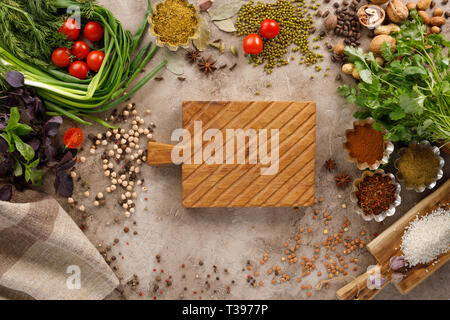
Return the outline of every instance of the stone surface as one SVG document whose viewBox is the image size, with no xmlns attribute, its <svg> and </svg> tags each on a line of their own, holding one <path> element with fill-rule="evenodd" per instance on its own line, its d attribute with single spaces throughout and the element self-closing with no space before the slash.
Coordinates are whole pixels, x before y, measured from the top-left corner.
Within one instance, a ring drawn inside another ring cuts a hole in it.
<svg viewBox="0 0 450 320">
<path fill-rule="evenodd" d="M 345 215 L 352 223 L 347 234 L 355 238 L 365 228 L 372 239 L 374 233 L 379 233 L 430 192 L 420 194 L 402 189 L 402 203 L 393 217 L 388 217 L 384 223 L 366 222 L 356 215 L 349 197 L 350 188 L 343 190 L 336 188 L 333 181 L 334 174 L 323 170 L 323 162 L 331 157 L 336 160 L 339 172 L 348 172 L 355 178 L 362 175 L 355 165 L 347 161 L 347 155 L 343 150 L 344 130 L 352 126 L 352 114 L 356 109 L 337 95 L 336 89 L 339 83 L 334 79 L 339 73 L 339 66 L 330 62 L 328 51 L 321 49 L 325 59 L 321 65 L 323 70 L 329 66 L 329 77 L 298 64 L 299 56 L 288 66 L 276 70 L 268 77 L 261 68 L 253 68 L 242 54 L 241 39 L 221 32 L 211 24 L 212 39 L 223 38 L 227 45 L 234 44 L 239 50 L 239 58 L 234 58 L 229 52 L 221 56 L 212 48 L 206 54 L 217 58 L 219 65 L 226 63 L 230 67 L 235 61 L 239 64 L 232 72 L 225 68 L 207 79 L 193 66 L 185 65 L 185 81 L 179 81 L 176 76 L 166 70 L 160 73 L 164 81 L 151 81 L 131 99 L 143 115 L 148 107 L 153 115 L 144 117 L 156 123 L 154 138 L 160 142 L 169 143 L 172 131 L 182 126 L 182 100 L 270 100 L 315 101 L 317 106 L 316 197 L 325 199 L 312 208 L 280 208 L 184 209 L 181 204 L 181 168 L 175 166 L 141 167 L 148 192 L 140 192 L 136 213 L 127 220 L 123 215 L 123 210 L 116 203 L 117 196 L 107 195 L 107 206 L 99 209 L 92 205 L 93 195 L 107 187 L 108 178 L 103 177 L 100 161 L 88 153 L 89 143 L 85 144 L 86 165 L 77 165 L 77 172 L 89 183 L 92 201 L 86 206 L 89 215 L 86 234 L 94 245 L 111 245 L 115 237 L 121 240 L 110 251 L 118 259 L 110 265 L 117 267 L 124 284 L 136 274 L 140 277 L 137 292 L 144 292 L 142 297 L 126 288 L 125 294 L 128 299 L 152 298 L 154 285 L 160 286 L 156 290 L 158 299 L 178 298 L 181 293 L 186 298 L 216 299 L 220 298 L 241 299 L 307 299 L 306 290 L 301 290 L 301 284 L 316 286 L 319 280 L 328 277 L 320 259 L 316 264 L 323 275 L 319 278 L 314 271 L 299 284 L 294 280 L 301 272 L 299 265 L 280 261 L 285 249 L 282 244 L 295 234 L 299 227 L 311 228 L 312 232 L 303 236 L 303 243 L 297 255 L 313 256 L 313 244 L 323 240 L 324 219 L 313 220 L 313 209 L 330 213 L 333 218 L 327 228 L 331 234 L 338 231 Z M 377 299 L 450 299 L 450 265 L 447 264 L 407 296 L 401 296 L 392 285 L 378 295 Z M 147 0 L 101 0 L 131 31 L 135 31 L 145 9 Z M 354 265 L 350 264 L 350 274 L 357 276 L 375 261 L 364 248 L 349 255 L 360 260 L 357 271 L 352 270 Z M 273 265 L 278 265 L 292 277 L 291 281 L 275 285 L 271 284 L 272 276 L 267 275 L 266 270 Z M 311 299 L 335 299 L 335 291 L 346 283 L 338 280 L 330 283 L 329 289 L 313 290 Z M 254 279 L 263 281 L 265 286 L 254 288 L 247 283 L 247 276 L 257 270 L 262 274 Z M 80 212 L 69 208 L 65 199 L 58 198 L 76 221 L 80 221 Z M 97 125 L 85 130 L 92 133 L 103 132 L 102 128 Z M 150 66 L 155 66 L 162 58 L 161 50 L 152 61 Z M 259 262 L 265 252 L 269 254 L 269 261 L 261 266 Z M 82 200 L 81 188 L 77 187 L 75 198 Z M 168 288 L 164 280 L 172 275 L 172 285 Z M 444 180 L 449 177 L 450 167 L 447 163 Z M 248 261 L 252 262 L 252 272 L 245 269 Z M 110 298 L 120 298 L 119 292 L 114 292 Z M 48 181 L 48 193 L 53 194 L 50 181 Z M 349 77 L 345 76 L 344 82 L 355 83 Z M 131 232 L 123 233 L 124 226 L 130 227 Z M 327 39 L 332 43 L 337 42 L 328 34 Z M 155 281 L 157 275 L 161 275 L 162 282 Z M 443 31 L 448 36 L 448 22 Z M 154 257 L 161 254 L 160 263 Z M 231 286 L 231 293 L 227 294 L 227 286 Z M 212 267 L 217 265 L 217 274 Z M 319 18 L 318 29 L 322 28 Z M 218 0 L 215 5 L 226 0 Z M 120 222 L 114 223 L 116 217 Z"/>
</svg>

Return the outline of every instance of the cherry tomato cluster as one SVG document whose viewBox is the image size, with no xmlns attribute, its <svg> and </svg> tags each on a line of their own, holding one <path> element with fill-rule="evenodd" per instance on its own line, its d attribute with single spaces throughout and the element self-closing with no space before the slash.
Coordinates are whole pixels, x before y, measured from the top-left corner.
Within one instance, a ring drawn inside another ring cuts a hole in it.
<svg viewBox="0 0 450 320">
<path fill-rule="evenodd" d="M 105 55 L 103 52 L 95 50 L 96 51 L 91 51 L 87 43 L 79 39 L 81 29 L 76 20 L 72 18 L 68 18 L 59 29 L 59 32 L 65 34 L 68 41 L 75 41 L 70 51 L 68 48 L 58 48 L 53 51 L 52 56 L 52 62 L 57 66 L 61 68 L 69 67 L 69 74 L 80 79 L 86 79 L 89 71 L 98 72 L 102 65 Z M 98 22 L 92 21 L 85 25 L 83 34 L 86 39 L 92 42 L 100 41 L 103 37 L 104 31 L 102 26 Z"/>
<path fill-rule="evenodd" d="M 261 22 L 260 29 L 260 35 L 255 33 L 251 34 L 248 34 L 245 38 L 243 43 L 243 47 L 244 51 L 248 54 L 258 54 L 262 52 L 263 48 L 263 41 L 261 36 L 267 39 L 275 38 L 278 34 L 280 29 L 279 24 L 275 21 L 271 19 L 266 19 Z"/>
</svg>

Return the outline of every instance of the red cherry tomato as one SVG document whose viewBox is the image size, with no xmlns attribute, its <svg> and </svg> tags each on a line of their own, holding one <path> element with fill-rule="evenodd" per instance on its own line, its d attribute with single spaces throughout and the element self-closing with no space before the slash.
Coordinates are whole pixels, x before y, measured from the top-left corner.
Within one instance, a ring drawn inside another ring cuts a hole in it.
<svg viewBox="0 0 450 320">
<path fill-rule="evenodd" d="M 263 48 L 263 42 L 261 38 L 258 34 L 250 34 L 245 37 L 244 41 L 243 46 L 244 51 L 248 54 L 258 54 L 262 52 Z"/>
<path fill-rule="evenodd" d="M 261 22 L 260 31 L 260 33 L 262 37 L 270 39 L 275 38 L 278 34 L 280 29 L 279 24 L 275 21 L 271 19 L 266 19 Z"/>
<path fill-rule="evenodd" d="M 89 71 L 89 67 L 88 66 L 85 62 L 81 61 L 75 61 L 70 65 L 69 70 L 70 75 L 82 80 L 86 78 Z"/>
<path fill-rule="evenodd" d="M 71 62 L 70 57 L 71 53 L 69 49 L 67 48 L 58 48 L 53 51 L 52 56 L 52 62 L 57 66 L 63 68 L 68 67 Z"/>
<path fill-rule="evenodd" d="M 103 29 L 101 25 L 97 22 L 93 21 L 87 23 L 84 29 L 84 34 L 87 39 L 93 42 L 95 42 L 101 40 L 103 36 Z"/>
<path fill-rule="evenodd" d="M 77 58 L 75 59 L 81 60 L 85 59 L 88 55 L 90 51 L 90 50 L 88 46 L 85 42 L 81 41 L 76 41 L 73 45 L 72 50 L 72 54 Z"/>
<path fill-rule="evenodd" d="M 90 52 L 87 58 L 87 63 L 90 69 L 96 72 L 98 72 L 100 69 L 102 65 L 105 55 L 103 52 L 99 51 L 94 51 Z"/>
<path fill-rule="evenodd" d="M 70 149 L 74 149 L 78 148 L 82 144 L 84 137 L 82 130 L 79 128 L 69 128 L 65 133 L 63 139 L 64 144 Z"/>
<path fill-rule="evenodd" d="M 80 31 L 80 27 L 77 23 L 75 19 L 71 18 L 67 18 L 64 22 L 62 26 L 57 31 L 66 35 L 67 40 L 74 41 L 79 38 Z"/>
</svg>

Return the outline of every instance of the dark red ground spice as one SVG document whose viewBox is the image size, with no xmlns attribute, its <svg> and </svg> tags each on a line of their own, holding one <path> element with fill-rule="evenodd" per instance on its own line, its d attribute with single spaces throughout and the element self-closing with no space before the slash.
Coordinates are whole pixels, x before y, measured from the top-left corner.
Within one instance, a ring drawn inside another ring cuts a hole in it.
<svg viewBox="0 0 450 320">
<path fill-rule="evenodd" d="M 391 184 L 391 178 L 387 176 L 383 176 L 380 174 L 376 174 L 372 176 L 366 176 L 363 181 L 359 184 L 356 194 L 359 206 L 366 215 L 378 215 L 389 209 L 389 207 L 395 200 L 396 185 Z"/>
</svg>

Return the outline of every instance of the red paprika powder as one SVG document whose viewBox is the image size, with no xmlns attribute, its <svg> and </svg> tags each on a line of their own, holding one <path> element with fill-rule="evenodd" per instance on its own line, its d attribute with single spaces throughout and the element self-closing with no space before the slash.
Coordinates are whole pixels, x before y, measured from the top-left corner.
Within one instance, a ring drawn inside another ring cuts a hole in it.
<svg viewBox="0 0 450 320">
<path fill-rule="evenodd" d="M 383 134 L 379 131 L 375 130 L 370 124 L 365 124 L 356 126 L 354 130 L 349 132 L 347 135 L 347 139 L 346 146 L 350 152 L 350 156 L 357 159 L 358 161 L 362 163 L 366 162 L 370 165 L 374 164 L 377 160 L 382 160 L 384 152 L 384 145 Z"/>
</svg>

